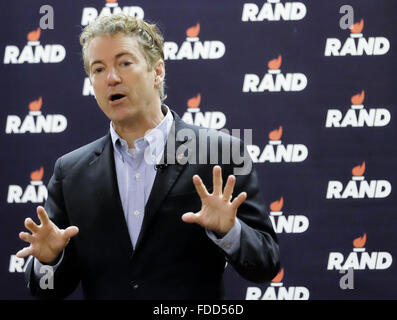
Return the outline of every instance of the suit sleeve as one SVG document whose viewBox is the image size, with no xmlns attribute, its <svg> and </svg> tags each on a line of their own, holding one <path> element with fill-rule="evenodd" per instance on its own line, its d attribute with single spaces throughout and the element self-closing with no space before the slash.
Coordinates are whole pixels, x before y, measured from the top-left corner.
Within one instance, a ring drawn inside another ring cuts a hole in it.
<svg viewBox="0 0 397 320">
<path fill-rule="evenodd" d="M 34 259 L 31 260 L 26 269 L 25 276 L 32 295 L 41 299 L 63 299 L 72 293 L 75 289 L 80 281 L 79 267 L 78 259 L 75 253 L 74 246 L 74 237 L 69 242 L 64 251 L 64 255 L 62 261 L 54 273 L 54 289 L 41 289 L 40 287 L 39 280 L 34 276 L 33 263 Z M 62 181 L 63 177 L 62 172 L 62 158 L 59 158 L 55 164 L 54 173 L 50 180 L 47 188 L 48 190 L 48 197 L 45 205 L 45 209 L 50 219 L 61 229 L 65 229 L 70 225 L 65 206 L 62 188 Z"/>
<path fill-rule="evenodd" d="M 238 209 L 237 213 L 241 226 L 241 230 L 240 249 L 234 254 L 229 256 L 225 253 L 229 262 L 240 275 L 247 280 L 258 283 L 272 280 L 276 275 L 280 268 L 280 261 L 278 241 L 269 217 L 266 211 L 265 204 L 259 186 L 258 175 L 246 150 L 242 141 L 239 141 L 241 154 L 244 154 L 244 163 L 249 169 L 246 174 L 236 175 L 236 183 L 234 191 L 235 196 L 242 192 L 247 192 L 247 199 Z M 226 173 L 231 174 L 235 174 L 235 165 L 226 167 Z"/>
</svg>

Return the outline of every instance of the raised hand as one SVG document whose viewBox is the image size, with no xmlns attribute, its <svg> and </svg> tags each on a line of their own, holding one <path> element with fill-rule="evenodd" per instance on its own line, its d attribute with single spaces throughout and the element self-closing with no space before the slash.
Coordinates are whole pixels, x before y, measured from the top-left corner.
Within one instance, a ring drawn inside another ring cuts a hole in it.
<svg viewBox="0 0 397 320">
<path fill-rule="evenodd" d="M 17 252 L 16 256 L 20 258 L 24 258 L 30 255 L 32 255 L 43 263 L 49 263 L 57 257 L 67 245 L 71 237 L 75 236 L 80 231 L 76 226 L 72 226 L 65 229 L 59 229 L 49 218 L 45 210 L 42 206 L 37 206 L 37 214 L 41 223 L 39 226 L 30 218 L 25 218 L 25 227 L 32 233 L 24 232 L 20 232 L 18 237 L 22 240 L 30 243 L 30 246 L 24 248 Z"/>
<path fill-rule="evenodd" d="M 200 211 L 196 213 L 191 212 L 185 213 L 182 217 L 182 221 L 189 223 L 196 223 L 207 229 L 212 231 L 222 238 L 234 225 L 238 207 L 246 200 L 247 196 L 245 192 L 240 193 L 231 203 L 234 186 L 236 180 L 235 176 L 231 175 L 228 178 L 222 193 L 222 188 L 223 184 L 221 170 L 221 166 L 214 166 L 213 171 L 213 191 L 210 195 L 198 174 L 193 176 L 193 182 L 202 203 L 202 206 Z"/>
</svg>

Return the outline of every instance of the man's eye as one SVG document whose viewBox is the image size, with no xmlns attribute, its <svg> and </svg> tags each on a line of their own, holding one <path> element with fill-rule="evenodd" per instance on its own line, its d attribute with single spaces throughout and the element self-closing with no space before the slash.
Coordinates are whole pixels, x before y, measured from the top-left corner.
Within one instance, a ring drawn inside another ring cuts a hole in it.
<svg viewBox="0 0 397 320">
<path fill-rule="evenodd" d="M 94 69 L 94 73 L 99 73 L 104 69 L 101 67 Z"/>
<path fill-rule="evenodd" d="M 122 63 L 123 66 L 127 66 L 131 64 L 131 62 L 127 61 L 123 62 Z"/>
</svg>

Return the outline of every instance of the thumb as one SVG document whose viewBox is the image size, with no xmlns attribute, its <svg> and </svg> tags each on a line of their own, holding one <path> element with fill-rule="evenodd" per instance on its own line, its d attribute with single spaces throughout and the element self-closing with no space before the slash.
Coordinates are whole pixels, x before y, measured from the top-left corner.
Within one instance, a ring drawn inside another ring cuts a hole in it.
<svg viewBox="0 0 397 320">
<path fill-rule="evenodd" d="M 73 237 L 78 234 L 79 230 L 78 227 L 74 226 L 71 226 L 65 229 L 63 234 L 66 239 L 69 239 Z"/>
<path fill-rule="evenodd" d="M 192 212 L 189 212 L 182 215 L 182 220 L 187 223 L 198 223 L 199 218 L 200 217 Z"/>
</svg>

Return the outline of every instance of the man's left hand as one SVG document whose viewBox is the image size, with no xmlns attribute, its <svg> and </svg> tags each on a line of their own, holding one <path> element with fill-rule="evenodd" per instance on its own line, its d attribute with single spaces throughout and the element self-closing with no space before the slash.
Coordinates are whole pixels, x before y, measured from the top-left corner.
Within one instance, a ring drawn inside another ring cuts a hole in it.
<svg viewBox="0 0 397 320">
<path fill-rule="evenodd" d="M 236 179 L 235 175 L 230 175 L 222 192 L 222 187 L 223 185 L 221 167 L 219 166 L 214 166 L 213 171 L 213 191 L 210 195 L 198 174 L 193 176 L 193 182 L 201 200 L 202 206 L 200 211 L 196 213 L 191 212 L 185 213 L 182 217 L 182 221 L 189 223 L 196 223 L 207 229 L 212 231 L 219 237 L 223 237 L 234 226 L 238 207 L 246 200 L 247 196 L 246 192 L 242 192 L 232 201 L 232 195 Z"/>
</svg>

